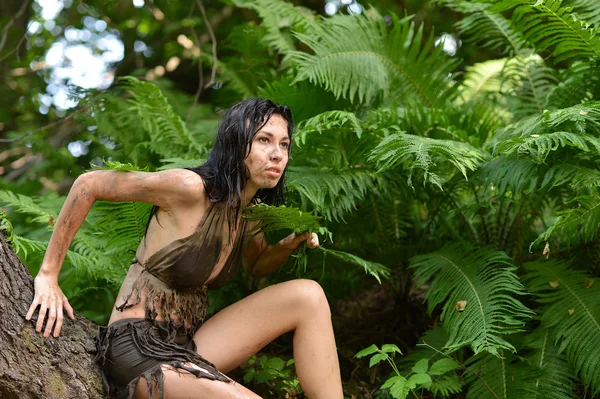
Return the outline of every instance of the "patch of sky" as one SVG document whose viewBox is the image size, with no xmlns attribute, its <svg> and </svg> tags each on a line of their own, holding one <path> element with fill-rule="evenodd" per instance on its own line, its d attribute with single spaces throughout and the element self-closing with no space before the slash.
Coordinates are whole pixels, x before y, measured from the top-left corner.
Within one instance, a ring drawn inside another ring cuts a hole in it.
<svg viewBox="0 0 600 399">
<path fill-rule="evenodd" d="M 363 12 L 363 7 L 360 3 L 355 0 L 330 0 L 326 2 L 324 10 L 327 15 L 333 15 L 339 12 L 345 8 L 349 14 L 359 14 Z"/>
<path fill-rule="evenodd" d="M 122 60 L 124 56 L 124 46 L 118 35 L 118 31 L 109 28 L 104 20 L 90 16 L 86 11 L 81 21 L 83 26 L 79 29 L 69 25 L 62 31 L 61 27 L 56 24 L 55 20 L 64 8 L 69 8 L 72 4 L 72 0 L 35 0 L 34 8 L 36 12 L 28 29 L 28 33 L 33 36 L 41 32 L 42 27 L 56 36 L 62 33 L 47 51 L 44 61 L 46 67 L 47 95 L 52 96 L 52 104 L 58 110 L 66 110 L 77 105 L 77 96 L 72 94 L 77 90 L 71 90 L 68 86 L 74 86 L 85 89 L 103 89 L 109 86 L 114 80 L 113 70 L 114 64 Z M 47 113 L 49 108 L 45 99 L 40 105 L 40 112 Z M 32 38 L 35 45 L 46 45 L 42 37 Z"/>
<path fill-rule="evenodd" d="M 448 33 L 444 33 L 434 41 L 434 45 L 437 46 L 442 43 L 443 47 L 443 51 L 447 53 L 448 55 L 453 56 L 455 55 L 458 49 L 462 45 L 462 41 L 456 39 L 452 34 Z"/>
<path fill-rule="evenodd" d="M 83 155 L 86 155 L 89 151 L 89 145 L 91 144 L 91 140 L 83 141 L 79 140 L 79 141 L 70 142 L 68 145 L 68 149 L 73 156 L 75 157 L 79 157 Z"/>
</svg>

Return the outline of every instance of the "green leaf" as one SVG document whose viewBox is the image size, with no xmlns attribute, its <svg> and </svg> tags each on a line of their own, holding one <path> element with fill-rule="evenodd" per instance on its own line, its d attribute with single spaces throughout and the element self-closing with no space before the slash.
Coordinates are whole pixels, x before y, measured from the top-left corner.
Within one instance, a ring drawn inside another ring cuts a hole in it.
<svg viewBox="0 0 600 399">
<path fill-rule="evenodd" d="M 380 362 L 388 359 L 389 357 L 387 354 L 383 353 L 378 353 L 380 354 L 376 354 L 372 357 L 371 358 L 369 362 L 369 367 L 372 367 Z"/>
<path fill-rule="evenodd" d="M 460 368 L 460 366 L 457 362 L 452 359 L 448 358 L 444 358 L 434 362 L 429 371 L 429 375 L 440 375 L 455 369 Z"/>
<path fill-rule="evenodd" d="M 360 351 L 354 355 L 354 357 L 359 358 L 364 357 L 370 355 L 379 351 L 379 348 L 374 344 L 372 344 L 372 345 Z"/>
<path fill-rule="evenodd" d="M 593 282 L 594 276 L 587 275 L 581 271 L 570 269 L 569 262 L 554 260 L 525 263 L 525 274 L 524 279 L 530 291 L 537 297 L 537 301 L 544 305 L 541 317 L 542 325 L 551 329 L 552 335 L 558 347 L 558 352 L 566 352 L 567 358 L 571 366 L 581 378 L 585 385 L 590 387 L 594 396 L 600 392 L 600 338 L 600 284 Z"/>
<path fill-rule="evenodd" d="M 422 385 L 427 384 L 432 382 L 432 380 L 429 374 L 423 373 L 417 373 L 419 374 L 415 374 L 410 377 L 407 383 L 410 388 L 413 389 L 418 385 Z"/>
<path fill-rule="evenodd" d="M 518 279 L 513 261 L 506 253 L 489 248 L 478 248 L 472 245 L 460 243 L 445 245 L 441 250 L 425 255 L 418 255 L 411 260 L 411 268 L 415 269 L 416 286 L 420 286 L 426 282 L 431 282 L 426 297 L 428 304 L 428 309 L 431 313 L 435 307 L 443 303 L 442 319 L 448 336 L 447 349 L 453 351 L 469 344 L 475 353 L 486 351 L 496 355 L 500 349 L 516 350 L 503 336 L 521 331 L 524 326 L 524 321 L 532 316 L 532 312 L 523 305 L 516 297 L 525 294 L 524 288 Z M 457 309 L 457 303 L 467 301 L 463 310 Z"/>
<path fill-rule="evenodd" d="M 401 376 L 394 376 L 386 381 L 381 387 L 381 389 L 390 389 L 390 393 L 393 398 L 400 399 L 405 399 L 408 395 L 410 389 L 407 384 L 407 380 Z"/>
<path fill-rule="evenodd" d="M 428 359 L 425 358 L 420 360 L 413 366 L 412 371 L 415 373 L 427 373 L 428 367 L 429 367 L 428 363 L 429 363 Z"/>
<path fill-rule="evenodd" d="M 385 353 L 391 353 L 396 352 L 400 354 L 402 354 L 401 350 L 395 345 L 393 344 L 384 344 L 382 347 L 381 351 Z"/>
</svg>

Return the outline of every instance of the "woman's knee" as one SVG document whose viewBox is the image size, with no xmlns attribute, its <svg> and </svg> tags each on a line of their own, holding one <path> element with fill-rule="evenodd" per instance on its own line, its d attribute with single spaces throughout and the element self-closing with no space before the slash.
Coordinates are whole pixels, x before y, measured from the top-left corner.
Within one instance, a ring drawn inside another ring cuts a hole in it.
<svg viewBox="0 0 600 399">
<path fill-rule="evenodd" d="M 325 294 L 320 284 L 314 280 L 304 279 L 299 279 L 288 282 L 292 286 L 289 291 L 293 293 L 295 301 L 301 310 L 303 309 L 310 313 L 314 313 L 316 311 L 322 311 L 330 313 L 329 305 Z"/>
</svg>

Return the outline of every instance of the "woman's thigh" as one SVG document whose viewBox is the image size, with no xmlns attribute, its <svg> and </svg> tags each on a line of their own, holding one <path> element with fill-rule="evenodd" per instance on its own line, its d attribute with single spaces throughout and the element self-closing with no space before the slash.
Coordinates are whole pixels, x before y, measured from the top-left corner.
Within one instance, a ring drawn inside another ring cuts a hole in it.
<svg viewBox="0 0 600 399">
<path fill-rule="evenodd" d="M 199 378 L 194 375 L 183 370 L 176 370 L 170 365 L 162 365 L 164 395 L 164 399 L 261 399 L 258 395 L 234 381 L 229 382 L 215 381 L 204 378 Z M 141 377 L 136 386 L 135 399 L 144 399 L 149 398 L 146 380 Z M 154 382 L 152 399 L 159 399 L 159 390 L 157 384 Z M 200 368 L 193 364 L 185 364 L 187 367 Z"/>
<path fill-rule="evenodd" d="M 194 335 L 198 353 L 210 362 L 214 363 L 218 370 L 225 373 L 237 367 L 274 339 L 284 333 L 295 329 L 301 318 L 306 318 L 317 312 L 330 312 L 326 297 L 320 285 L 314 281 L 300 279 L 273 285 L 263 289 L 245 298 L 222 310 L 206 321 Z"/>
</svg>

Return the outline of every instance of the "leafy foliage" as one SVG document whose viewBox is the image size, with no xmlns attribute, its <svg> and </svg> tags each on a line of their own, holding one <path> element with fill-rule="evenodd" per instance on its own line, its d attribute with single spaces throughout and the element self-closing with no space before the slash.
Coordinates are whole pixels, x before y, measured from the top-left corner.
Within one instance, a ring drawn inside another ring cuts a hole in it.
<svg viewBox="0 0 600 399">
<path fill-rule="evenodd" d="M 369 103 L 377 98 L 401 100 L 407 96 L 431 106 L 443 103 L 451 94 L 448 76 L 455 66 L 455 62 L 447 58 L 440 47 L 428 51 L 433 44 L 433 36 L 424 39 L 423 26 L 416 28 L 410 17 L 399 19 L 393 15 L 393 27 L 388 34 L 382 17 L 370 18 L 362 15 L 351 18 L 334 17 L 323 22 L 321 28 L 304 33 L 296 33 L 296 37 L 311 48 L 314 54 L 296 51 L 291 53 L 292 61 L 297 64 L 299 70 L 294 82 L 306 80 L 323 86 L 337 97 L 343 97 L 355 101 Z"/>
<path fill-rule="evenodd" d="M 569 8 L 562 7 L 562 0 L 543 0 L 534 2 L 527 0 L 503 0 L 497 2 L 496 11 L 503 11 L 515 8 L 513 15 L 513 24 L 526 36 L 528 40 L 534 43 L 539 50 L 551 49 L 556 62 L 576 57 L 585 57 L 596 58 L 600 57 L 600 39 L 594 30 L 571 14 Z M 536 23 L 540 20 L 544 20 L 544 24 Z"/>
<path fill-rule="evenodd" d="M 580 271 L 569 269 L 566 261 L 538 261 L 527 264 L 525 279 L 528 289 L 538 297 L 537 301 L 545 305 L 541 317 L 542 325 L 551 329 L 552 335 L 559 345 L 558 352 L 565 351 L 570 364 L 582 377 L 585 384 L 592 387 L 593 394 L 600 392 L 600 377 L 597 372 L 600 362 L 600 286 L 594 283 L 594 279 L 587 276 Z"/>
<path fill-rule="evenodd" d="M 403 133 L 395 133 L 385 138 L 373 151 L 370 160 L 376 162 L 379 169 L 384 170 L 402 164 L 408 171 L 408 184 L 412 185 L 413 170 L 421 169 L 424 183 L 432 183 L 441 188 L 445 180 L 429 169 L 436 165 L 436 161 L 444 160 L 450 163 L 455 167 L 466 177 L 468 171 L 474 171 L 480 163 L 488 158 L 487 154 L 467 144 L 448 140 L 438 140 L 410 135 Z"/>
<path fill-rule="evenodd" d="M 424 296 L 432 318 L 415 326 L 407 316 L 411 338 L 396 330 L 386 333 L 407 348 L 420 332 L 432 326 L 416 349 L 401 358 L 391 345 L 370 347 L 374 370 L 370 377 L 379 397 L 423 396 L 424 391 L 443 397 L 543 398 L 592 397 L 598 393 L 597 284 L 600 262 L 598 197 L 600 150 L 600 10 L 595 0 L 456 0 L 381 2 L 387 9 L 365 8 L 360 15 L 344 15 L 354 9 L 343 5 L 335 17 L 324 17 L 312 2 L 234 0 L 233 5 L 205 4 L 216 40 L 213 44 L 206 22 L 195 10 L 176 2 L 164 2 L 139 9 L 86 0 L 64 10 L 54 21 L 65 33 L 72 23 L 87 31 L 98 14 L 111 21 L 105 32 L 121 39 L 126 48 L 139 48 L 142 41 L 148 50 L 128 52 L 116 72 L 138 76 L 120 78 L 106 91 L 70 90 L 78 109 L 59 109 L 49 103 L 55 67 L 37 68 L 55 41 L 71 42 L 50 28 L 51 23 L 22 27 L 22 36 L 35 45 L 21 46 L 23 59 L 7 60 L 0 118 L 1 136 L 16 139 L 0 152 L 0 184 L 1 226 L 13 246 L 35 273 L 58 213 L 68 185 L 91 164 L 118 170 L 154 170 L 198 166 L 206 158 L 223 110 L 237 100 L 260 95 L 290 106 L 297 124 L 291 161 L 286 178 L 289 202 L 285 208 L 251 207 L 247 214 L 273 237 L 291 232 L 317 231 L 329 238 L 319 250 L 307 252 L 304 246 L 290 259 L 297 269 L 319 280 L 330 297 L 357 293 L 375 277 L 393 292 L 392 307 L 399 320 Z M 143 238 L 150 205 L 138 203 L 97 203 L 71 245 L 61 275 L 61 287 L 94 319 L 105 324 L 131 253 Z M 258 357 L 248 369 L 250 384 L 269 377 L 269 396 L 298 394 L 298 382 L 282 359 Z M 234 284 L 211 294 L 215 307 L 225 306 L 257 287 L 240 275 Z M 340 342 L 340 354 L 357 352 L 354 342 Z M 65 147 L 70 140 L 83 149 L 77 157 Z M 215 79 L 207 86 L 206 71 L 214 67 Z M 553 261 L 535 261 L 544 244 L 544 255 Z M 89 44 L 102 43 L 93 31 Z M 88 15 L 79 15 L 82 5 L 90 6 Z M 37 8 L 32 8 L 32 18 L 42 19 Z M 450 54 L 454 35 L 457 55 Z M 268 283 L 288 277 L 274 275 Z M 219 48 L 216 60 L 210 46 Z M 437 5 L 453 10 L 438 12 Z M 444 366 L 461 366 L 444 372 Z"/>
<path fill-rule="evenodd" d="M 450 352 L 470 344 L 475 354 L 486 351 L 499 356 L 499 350 L 504 349 L 514 351 L 514 347 L 501 336 L 518 332 L 524 327 L 524 320 L 532 314 L 515 296 L 526 294 L 514 271 L 515 269 L 509 256 L 493 249 L 479 249 L 463 244 L 451 244 L 434 253 L 416 256 L 410 266 L 415 269 L 417 286 L 421 285 L 433 277 L 427 295 L 429 313 L 439 304 L 444 303 L 441 318 L 444 322 L 448 339 L 445 348 Z"/>
</svg>

